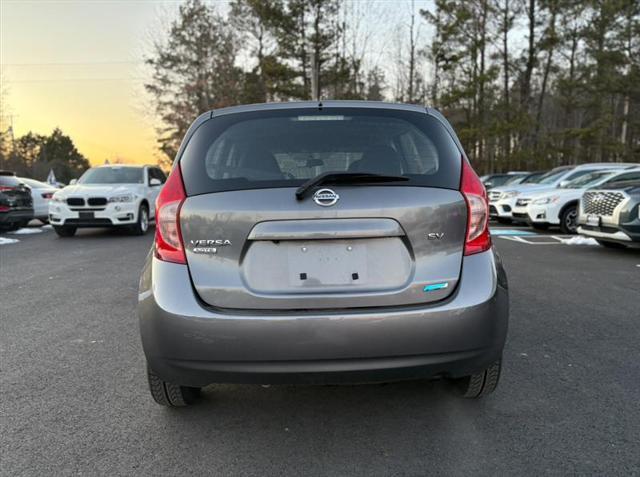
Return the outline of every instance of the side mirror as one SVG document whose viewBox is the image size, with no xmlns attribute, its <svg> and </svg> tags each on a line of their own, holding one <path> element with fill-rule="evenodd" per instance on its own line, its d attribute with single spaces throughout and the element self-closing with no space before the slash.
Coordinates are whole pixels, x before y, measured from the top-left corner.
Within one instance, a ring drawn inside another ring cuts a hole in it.
<svg viewBox="0 0 640 477">
<path fill-rule="evenodd" d="M 566 187 L 569 183 L 571 181 L 565 180 L 564 180 L 559 183 L 559 187 L 562 188 Z"/>
<path fill-rule="evenodd" d="M 149 182 L 150 186 L 158 186 L 162 185 L 162 183 L 159 179 L 155 178 L 151 178 Z"/>
<path fill-rule="evenodd" d="M 72 179 L 69 181 L 69 185 L 74 185 L 78 182 L 77 179 Z"/>
<path fill-rule="evenodd" d="M 489 182 L 484 182 L 484 185 L 486 189 L 488 189 L 492 188 L 493 184 L 492 182 L 488 181 Z"/>
</svg>

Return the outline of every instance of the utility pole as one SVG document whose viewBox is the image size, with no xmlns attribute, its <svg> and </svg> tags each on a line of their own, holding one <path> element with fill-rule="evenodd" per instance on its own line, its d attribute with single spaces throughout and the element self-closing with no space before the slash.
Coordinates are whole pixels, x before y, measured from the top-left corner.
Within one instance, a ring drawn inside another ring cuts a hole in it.
<svg viewBox="0 0 640 477">
<path fill-rule="evenodd" d="M 311 72 L 311 96 L 312 100 L 316 101 L 320 101 L 319 84 L 319 68 L 317 56 L 313 50 L 310 54 Z"/>
</svg>

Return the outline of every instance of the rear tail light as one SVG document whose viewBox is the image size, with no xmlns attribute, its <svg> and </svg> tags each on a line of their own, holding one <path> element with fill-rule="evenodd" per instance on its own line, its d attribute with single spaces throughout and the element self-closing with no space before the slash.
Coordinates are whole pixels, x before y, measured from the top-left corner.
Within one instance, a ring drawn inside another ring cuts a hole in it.
<svg viewBox="0 0 640 477">
<path fill-rule="evenodd" d="M 47 199 L 51 199 L 53 195 L 53 193 L 51 192 L 46 192 L 41 194 L 42 198 Z"/>
<path fill-rule="evenodd" d="M 12 209 L 8 206 L 2 205 L 0 205 L 0 212 L 6 212 L 11 210 Z"/>
<path fill-rule="evenodd" d="M 156 209 L 155 256 L 159 259 L 164 261 L 182 264 L 186 264 L 186 261 L 180 227 L 180 209 L 186 197 L 179 165 L 177 165 L 170 174 L 156 201 Z"/>
<path fill-rule="evenodd" d="M 9 186 L 0 186 L 0 192 L 7 191 L 16 190 L 17 188 Z"/>
<path fill-rule="evenodd" d="M 468 213 L 466 238 L 465 242 L 464 255 L 470 255 L 488 250 L 491 246 L 491 241 L 488 224 L 488 205 L 487 194 L 484 186 L 479 178 L 467 160 L 463 157 L 462 162 L 462 168 L 461 191 L 464 196 L 467 203 Z"/>
</svg>

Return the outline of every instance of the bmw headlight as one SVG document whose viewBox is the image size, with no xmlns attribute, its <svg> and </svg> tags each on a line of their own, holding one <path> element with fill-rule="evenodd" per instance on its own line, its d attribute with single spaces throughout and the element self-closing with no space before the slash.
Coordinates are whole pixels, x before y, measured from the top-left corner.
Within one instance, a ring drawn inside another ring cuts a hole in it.
<svg viewBox="0 0 640 477">
<path fill-rule="evenodd" d="M 557 202 L 559 198 L 559 196 L 547 196 L 549 197 L 544 197 L 534 200 L 533 203 L 537 205 L 543 205 Z"/>
<path fill-rule="evenodd" d="M 122 194 L 124 195 L 119 195 L 110 197 L 107 202 L 114 203 L 131 202 L 134 200 L 134 196 L 131 194 Z"/>
<path fill-rule="evenodd" d="M 503 199 L 509 199 L 515 197 L 519 195 L 519 192 L 517 191 L 507 191 L 502 193 L 500 198 Z"/>
</svg>

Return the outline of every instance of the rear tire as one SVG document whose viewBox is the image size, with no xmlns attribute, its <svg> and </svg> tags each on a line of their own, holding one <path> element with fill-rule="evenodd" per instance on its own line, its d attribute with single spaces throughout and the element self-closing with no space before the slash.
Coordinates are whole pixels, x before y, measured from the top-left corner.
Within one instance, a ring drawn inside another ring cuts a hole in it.
<svg viewBox="0 0 640 477">
<path fill-rule="evenodd" d="M 492 364 L 486 369 L 480 372 L 459 379 L 454 382 L 461 397 L 472 399 L 483 397 L 493 392 L 496 388 L 499 381 L 501 369 L 501 359 Z"/>
<path fill-rule="evenodd" d="M 164 381 L 157 376 L 154 372 L 147 368 L 147 374 L 150 393 L 155 402 L 161 405 L 169 407 L 184 407 L 193 404 L 197 399 L 200 392 L 200 388 L 194 387 L 189 387 L 181 386 Z"/>
<path fill-rule="evenodd" d="M 69 226 L 56 226 L 54 225 L 53 227 L 58 236 L 63 237 L 70 237 L 74 236 L 77 230 L 77 227 Z"/>
<path fill-rule="evenodd" d="M 606 248 L 617 249 L 623 249 L 627 248 L 627 246 L 623 244 L 616 242 L 612 242 L 604 240 L 596 239 L 599 245 L 600 245 Z"/>
<path fill-rule="evenodd" d="M 561 231 L 565 234 L 577 234 L 577 214 L 578 214 L 576 205 L 566 207 L 561 213 L 560 216 L 560 227 Z"/>
<path fill-rule="evenodd" d="M 140 205 L 138 213 L 138 219 L 136 224 L 131 227 L 131 233 L 135 235 L 145 235 L 149 228 L 149 210 L 147 205 L 144 203 Z"/>
</svg>

